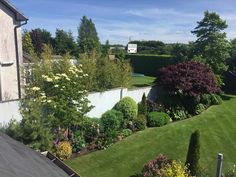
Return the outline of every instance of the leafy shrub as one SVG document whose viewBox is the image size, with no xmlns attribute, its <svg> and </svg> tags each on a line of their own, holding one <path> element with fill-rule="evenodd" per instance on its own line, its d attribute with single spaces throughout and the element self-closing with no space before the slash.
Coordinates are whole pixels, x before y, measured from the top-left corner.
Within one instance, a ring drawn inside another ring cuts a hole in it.
<svg viewBox="0 0 236 177">
<path fill-rule="evenodd" d="M 164 167 L 164 177 L 190 177 L 190 174 L 186 166 L 185 166 L 180 162 L 173 160 L 175 161 L 173 161 L 169 164 L 166 165 L 166 167 Z"/>
<path fill-rule="evenodd" d="M 138 117 L 133 120 L 134 131 L 140 131 L 145 129 L 146 127 L 147 122 L 146 117 L 145 115 L 141 115 L 141 114 L 137 116 Z"/>
<path fill-rule="evenodd" d="M 146 164 L 144 166 L 142 172 L 143 177 L 164 177 L 165 173 L 165 171 L 163 169 L 169 164 L 171 164 L 171 160 L 170 160 L 165 156 L 161 154 L 155 159 L 150 161 Z"/>
<path fill-rule="evenodd" d="M 179 106 L 175 107 L 172 107 L 167 110 L 167 114 L 175 121 L 178 120 L 182 120 L 188 118 L 188 116 L 189 116 L 187 111 L 186 111 L 184 107 L 180 107 Z"/>
<path fill-rule="evenodd" d="M 222 103 L 222 99 L 219 95 L 215 94 L 205 94 L 201 96 L 200 99 L 200 103 L 204 104 L 204 106 L 205 104 L 207 108 L 208 107 L 212 105 L 218 105 Z"/>
<path fill-rule="evenodd" d="M 169 115 L 163 112 L 152 112 L 148 114 L 147 119 L 147 126 L 150 127 L 160 127 L 169 123 L 170 119 Z"/>
<path fill-rule="evenodd" d="M 217 93 L 221 91 L 217 85 L 217 82 L 214 74 L 207 65 L 198 62 L 192 61 L 186 61 L 188 62 L 184 62 L 173 65 L 168 66 L 159 70 L 157 76 L 158 80 L 158 84 L 169 92 L 169 94 L 175 95 L 178 94 L 188 96 L 196 96 L 211 93 Z"/>
<path fill-rule="evenodd" d="M 128 129 L 124 129 L 120 132 L 120 136 L 125 137 L 127 137 L 131 135 L 132 134 L 132 130 Z"/>
<path fill-rule="evenodd" d="M 102 123 L 105 134 L 115 136 L 115 133 L 119 131 L 121 129 L 122 119 L 123 121 L 123 116 L 121 112 L 114 110 L 110 110 L 106 112 L 102 115 L 101 119 L 101 123 Z"/>
<path fill-rule="evenodd" d="M 83 136 L 79 136 L 81 135 L 77 132 L 76 132 L 73 139 L 70 140 L 70 142 L 72 146 L 72 151 L 75 153 L 77 153 L 84 149 L 86 146 L 86 142 Z"/>
<path fill-rule="evenodd" d="M 161 103 L 157 103 L 150 100 L 147 100 L 147 112 L 163 112 L 164 111 L 164 107 Z"/>
<path fill-rule="evenodd" d="M 112 146 L 112 145 L 114 141 L 114 140 L 113 138 L 109 136 L 108 136 L 103 135 L 99 136 L 95 143 L 96 144 L 96 148 L 100 150 L 102 149 L 106 149 Z"/>
<path fill-rule="evenodd" d="M 195 109 L 195 113 L 196 115 L 200 114 L 206 109 L 205 105 L 200 103 L 200 104 L 197 105 Z"/>
<path fill-rule="evenodd" d="M 219 105 L 224 101 L 222 99 L 219 95 L 215 94 L 211 94 L 211 105 Z"/>
<path fill-rule="evenodd" d="M 133 121 L 133 119 L 137 116 L 138 108 L 138 107 L 136 103 L 132 98 L 128 97 L 125 97 L 119 101 L 114 107 L 114 109 L 123 113 L 124 119 L 131 121 Z"/>
<path fill-rule="evenodd" d="M 82 132 L 82 133 L 84 136 L 85 141 L 88 143 L 92 142 L 94 139 L 98 137 L 100 130 L 100 119 L 97 119 L 85 118 L 81 123 L 79 126 L 79 128 Z"/>
<path fill-rule="evenodd" d="M 63 141 L 65 142 L 61 142 L 57 145 L 56 150 L 56 156 L 62 160 L 65 160 L 70 158 L 72 154 L 72 147 L 68 141 Z"/>
</svg>

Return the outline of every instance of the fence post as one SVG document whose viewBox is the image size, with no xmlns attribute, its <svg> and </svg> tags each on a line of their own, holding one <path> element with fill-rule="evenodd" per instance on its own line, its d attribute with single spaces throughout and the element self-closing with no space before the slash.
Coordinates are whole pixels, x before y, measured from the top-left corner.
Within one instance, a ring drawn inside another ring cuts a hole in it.
<svg viewBox="0 0 236 177">
<path fill-rule="evenodd" d="M 217 170 L 216 177 L 221 177 L 222 173 L 222 168 L 223 158 L 223 154 L 219 153 L 217 159 Z"/>
</svg>

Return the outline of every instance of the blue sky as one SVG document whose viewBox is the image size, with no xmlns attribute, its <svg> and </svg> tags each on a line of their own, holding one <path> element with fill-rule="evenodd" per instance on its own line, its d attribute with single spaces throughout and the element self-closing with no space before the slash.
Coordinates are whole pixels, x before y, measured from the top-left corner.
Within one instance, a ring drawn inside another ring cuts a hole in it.
<svg viewBox="0 0 236 177">
<path fill-rule="evenodd" d="M 221 18 L 225 19 L 229 26 L 226 31 L 228 39 L 236 38 L 236 13 L 235 9 L 236 5 L 236 0 L 152 0 L 137 0 L 133 1 L 123 0 L 11 0 L 12 3 L 19 9 L 30 19 L 26 29 L 39 28 L 43 28 L 49 30 L 53 35 L 56 28 L 61 28 L 67 31 L 71 30 L 74 36 L 77 36 L 77 29 L 80 23 L 81 16 L 85 15 L 93 20 L 96 26 L 100 40 L 103 44 L 108 39 L 112 44 L 117 43 L 126 44 L 130 38 L 133 40 L 160 40 L 167 43 L 180 42 L 186 43 L 195 40 L 195 37 L 190 32 L 197 24 L 196 22 L 202 19 L 205 10 L 214 11 L 220 14 Z"/>
</svg>

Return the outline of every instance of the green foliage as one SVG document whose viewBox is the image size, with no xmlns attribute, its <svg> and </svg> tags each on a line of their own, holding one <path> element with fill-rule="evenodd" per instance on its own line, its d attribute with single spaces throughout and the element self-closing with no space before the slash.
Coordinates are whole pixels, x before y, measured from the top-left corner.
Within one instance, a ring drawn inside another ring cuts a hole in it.
<svg viewBox="0 0 236 177">
<path fill-rule="evenodd" d="M 103 91 L 114 88 L 121 87 L 128 87 L 131 79 L 131 75 L 132 69 L 127 61 L 112 61 L 105 57 L 106 58 L 103 57 L 98 59 L 89 57 L 87 54 L 85 54 L 81 56 L 81 62 L 83 70 L 88 74 L 88 79 L 86 83 L 85 83 L 87 90 L 92 91 Z"/>
<path fill-rule="evenodd" d="M 145 129 L 146 127 L 147 122 L 146 117 L 147 116 L 139 114 L 133 121 L 134 131 L 140 131 Z"/>
<path fill-rule="evenodd" d="M 78 56 L 77 46 L 72 35 L 72 33 L 71 31 L 67 32 L 61 29 L 56 29 L 55 37 L 54 42 L 54 46 L 56 53 L 56 54 L 63 55 L 67 54 L 67 53 L 74 56 Z"/>
<path fill-rule="evenodd" d="M 164 169 L 165 173 L 164 171 L 164 176 L 162 177 L 190 177 L 190 174 L 187 167 L 182 164 L 181 162 L 177 161 L 173 160 L 175 161 L 172 161 L 172 163 L 166 165 L 166 167 Z"/>
<path fill-rule="evenodd" d="M 190 174 L 193 176 L 198 176 L 200 172 L 200 166 L 199 162 L 200 158 L 200 134 L 199 130 L 197 130 L 193 132 L 190 139 L 188 151 L 186 161 L 186 166 L 187 164 L 190 171 Z"/>
<path fill-rule="evenodd" d="M 207 11 L 204 13 L 204 17 L 199 23 L 198 21 L 198 26 L 191 32 L 196 35 L 198 39 L 197 39 L 195 43 L 197 54 L 202 56 L 202 62 L 208 64 L 217 76 L 218 80 L 218 82 L 221 86 L 222 80 L 223 74 L 228 68 L 227 61 L 229 58 L 229 44 L 226 38 L 226 33 L 222 31 L 227 28 L 227 26 L 226 21 L 222 20 L 219 15 L 213 12 L 211 13 Z"/>
<path fill-rule="evenodd" d="M 131 135 L 132 134 L 132 130 L 128 129 L 124 129 L 118 134 L 123 137 L 127 137 Z"/>
<path fill-rule="evenodd" d="M 163 112 L 150 112 L 147 116 L 147 126 L 150 127 L 160 127 L 165 125 L 169 123 L 170 119 L 169 115 Z"/>
<path fill-rule="evenodd" d="M 127 55 L 126 54 L 126 59 L 129 59 L 135 73 L 141 73 L 150 76 L 156 76 L 156 74 L 157 70 L 161 68 L 177 62 L 172 56 L 168 55 L 145 55 L 135 54 L 129 55 L 131 54 Z"/>
<path fill-rule="evenodd" d="M 147 114 L 147 108 L 148 110 L 147 105 L 147 101 L 145 93 L 143 93 L 142 99 L 141 103 L 138 104 L 138 114 L 148 115 Z"/>
<path fill-rule="evenodd" d="M 183 107 L 179 106 L 174 106 L 176 107 L 170 107 L 167 111 L 167 113 L 174 121 L 186 119 L 189 117 L 188 111 Z"/>
<path fill-rule="evenodd" d="M 196 115 L 200 114 L 206 109 L 205 105 L 200 103 L 201 104 L 196 105 L 195 112 Z"/>
<path fill-rule="evenodd" d="M 99 135 L 100 131 L 100 124 L 101 120 L 99 119 L 84 118 L 80 124 L 79 125 L 78 130 L 80 130 L 86 142 L 86 143 L 90 143 L 94 141 Z"/>
<path fill-rule="evenodd" d="M 200 102 L 198 103 L 202 103 L 202 104 L 206 106 L 204 107 L 208 107 L 212 105 L 218 105 L 222 103 L 222 99 L 219 95 L 215 94 L 205 94 L 200 97 Z"/>
<path fill-rule="evenodd" d="M 78 37 L 77 41 L 79 45 L 80 52 L 83 53 L 91 54 L 95 52 L 99 54 L 101 49 L 99 40 L 95 26 L 91 19 L 89 19 L 85 16 L 83 16 L 81 20 L 80 27 L 79 25 L 78 32 Z"/>
<path fill-rule="evenodd" d="M 101 120 L 101 121 L 104 131 L 104 133 L 108 136 L 112 136 L 112 137 L 116 136 L 117 132 L 121 129 L 121 125 L 123 120 L 123 116 L 121 112 L 115 110 L 111 110 L 106 112 L 102 115 Z"/>
<path fill-rule="evenodd" d="M 219 105 L 224 101 L 222 99 L 219 95 L 215 94 L 211 94 L 211 105 Z"/>
<path fill-rule="evenodd" d="M 30 34 L 28 31 L 24 31 L 22 43 L 22 45 L 24 53 L 28 54 L 32 57 L 36 57 L 36 55 L 32 41 Z"/>
<path fill-rule="evenodd" d="M 165 54 L 169 54 L 169 52 L 166 45 L 161 41 L 145 41 L 141 40 L 143 41 L 131 41 L 128 43 L 133 44 L 137 44 L 138 49 L 138 53 L 143 54 L 155 54 L 160 55 Z"/>
<path fill-rule="evenodd" d="M 70 158 L 72 154 L 72 147 L 68 141 L 63 141 L 65 142 L 61 142 L 57 145 L 56 150 L 56 156 L 62 160 L 65 160 Z"/>
<path fill-rule="evenodd" d="M 125 120 L 132 121 L 136 118 L 138 110 L 138 107 L 136 103 L 132 98 L 128 97 L 125 97 L 121 99 L 114 107 L 115 110 L 122 112 Z"/>
<path fill-rule="evenodd" d="M 116 58 L 120 60 L 124 60 L 126 55 L 125 49 L 122 49 L 118 47 L 115 47 L 115 48 L 111 50 L 111 52 L 114 56 L 115 55 Z"/>
<path fill-rule="evenodd" d="M 113 137 L 104 135 L 99 136 L 96 140 L 95 145 L 96 143 L 96 148 L 100 150 L 105 149 L 106 149 L 112 146 L 114 141 Z"/>
</svg>

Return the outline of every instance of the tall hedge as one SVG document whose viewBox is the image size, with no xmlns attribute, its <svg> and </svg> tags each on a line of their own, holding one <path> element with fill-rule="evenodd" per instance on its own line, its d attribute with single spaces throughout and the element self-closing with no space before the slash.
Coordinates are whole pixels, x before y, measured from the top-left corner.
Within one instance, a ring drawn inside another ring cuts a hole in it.
<svg viewBox="0 0 236 177">
<path fill-rule="evenodd" d="M 161 68 L 169 65 L 174 64 L 178 61 L 177 60 L 172 58 L 172 56 L 168 55 L 148 55 L 142 54 L 144 55 L 138 54 L 129 54 L 131 55 L 126 55 L 126 59 L 129 59 L 135 73 L 141 73 L 150 76 L 156 76 L 157 71 Z"/>
</svg>

